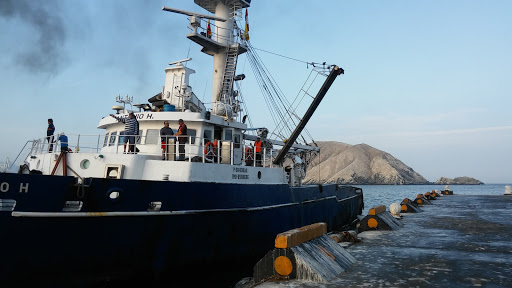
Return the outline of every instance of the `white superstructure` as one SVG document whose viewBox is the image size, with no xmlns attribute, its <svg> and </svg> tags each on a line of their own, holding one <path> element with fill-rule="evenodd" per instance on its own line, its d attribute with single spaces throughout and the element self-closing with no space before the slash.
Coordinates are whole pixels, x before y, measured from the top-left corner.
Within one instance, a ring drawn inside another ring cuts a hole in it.
<svg viewBox="0 0 512 288">
<path fill-rule="evenodd" d="M 242 79 L 235 75 L 238 56 L 247 51 L 246 40 L 240 36 L 244 33 L 235 24 L 235 19 L 241 16 L 243 8 L 249 7 L 250 1 L 195 0 L 196 4 L 216 15 L 213 16 L 164 7 L 163 10 L 189 15 L 193 31 L 186 36 L 203 47 L 201 51 L 213 57 L 212 107 L 209 111 L 195 94 L 190 85 L 190 77 L 196 71 L 183 65 L 192 66 L 191 57 L 173 62 L 165 70 L 165 81 L 162 91 L 149 99 L 149 104 L 132 104 L 130 97 L 123 99 L 119 96 L 116 100 L 124 105 L 112 107 L 117 111 L 117 117 L 128 117 L 127 104 L 137 107 L 139 111 L 134 111 L 139 127 L 136 143 L 137 153 L 130 154 L 123 142 L 124 124 L 109 116 L 100 120 L 98 128 L 106 130 L 103 136 L 69 135 L 69 146 L 73 151 L 63 159 L 59 158 L 59 143 L 53 144 L 53 150 L 46 139 L 35 140 L 33 144 L 23 172 L 62 175 L 73 173 L 80 179 L 89 177 L 189 182 L 248 183 L 300 185 L 300 180 L 305 176 L 304 167 L 298 157 L 292 157 L 277 165 L 273 163 L 276 152 L 273 147 L 284 145 L 284 142 L 265 139 L 266 135 L 261 136 L 267 145 L 262 148 L 261 162 L 254 161 L 254 151 L 253 142 L 257 137 L 245 133 L 248 129 L 247 124 L 237 121 L 240 104 L 236 98 L 238 92 L 233 90 L 233 82 Z M 178 119 L 183 119 L 188 129 L 184 160 L 178 161 L 178 145 L 173 137 L 166 145 L 168 151 L 162 160 L 162 153 L 160 131 L 165 120 L 176 134 L 179 124 Z M 211 32 L 205 33 L 205 19 L 213 20 Z M 206 151 L 207 142 L 215 143 L 216 149 Z M 318 149 L 296 144 L 294 148 L 305 149 Z M 62 168 L 62 161 L 66 161 L 66 169 Z"/>
</svg>

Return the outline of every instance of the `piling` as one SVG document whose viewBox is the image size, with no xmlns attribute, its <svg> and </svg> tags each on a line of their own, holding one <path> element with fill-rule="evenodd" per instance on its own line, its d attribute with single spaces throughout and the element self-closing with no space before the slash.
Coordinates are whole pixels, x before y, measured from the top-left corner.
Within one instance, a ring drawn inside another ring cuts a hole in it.
<svg viewBox="0 0 512 288">
<path fill-rule="evenodd" d="M 413 202 L 419 206 L 430 205 L 431 203 L 425 198 L 423 194 L 418 194 L 416 198 Z"/>
<path fill-rule="evenodd" d="M 270 251 L 255 265 L 253 276 L 255 283 L 259 283 L 269 280 L 285 280 L 296 279 L 320 282 L 328 282 L 334 279 L 341 273 L 347 270 L 357 260 L 342 247 L 330 237 L 326 235 L 326 223 L 316 223 L 298 229 L 294 229 L 277 235 L 275 242 L 275 249 Z"/>
<path fill-rule="evenodd" d="M 430 192 L 426 192 L 424 195 L 424 197 L 428 200 L 436 200 L 436 198 L 434 194 Z"/>
<path fill-rule="evenodd" d="M 369 209 L 368 215 L 363 218 L 359 223 L 357 231 L 359 233 L 364 231 L 373 230 L 397 230 L 402 224 L 396 219 L 388 212 L 386 210 L 386 206 L 380 205 Z"/>
<path fill-rule="evenodd" d="M 440 194 L 447 195 L 453 195 L 453 191 L 449 190 L 449 185 L 446 185 L 445 188 L 445 190 L 440 192 L 442 193 Z"/>
<path fill-rule="evenodd" d="M 510 185 L 506 185 L 505 187 L 505 191 L 504 195 L 512 195 L 511 185 L 510 187 Z"/>
<path fill-rule="evenodd" d="M 408 198 L 404 198 L 400 205 L 401 205 L 401 213 L 415 213 L 423 211 L 419 208 L 417 204 L 412 201 Z"/>
<path fill-rule="evenodd" d="M 433 190 L 432 189 L 431 195 L 432 195 L 437 198 L 442 196 L 443 195 L 437 192 L 439 191 Z"/>
</svg>

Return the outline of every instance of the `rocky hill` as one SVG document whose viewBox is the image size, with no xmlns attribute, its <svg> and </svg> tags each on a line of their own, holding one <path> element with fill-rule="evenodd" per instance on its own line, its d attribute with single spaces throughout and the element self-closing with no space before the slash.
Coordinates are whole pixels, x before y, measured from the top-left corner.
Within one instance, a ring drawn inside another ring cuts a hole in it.
<svg viewBox="0 0 512 288">
<path fill-rule="evenodd" d="M 306 172 L 306 177 L 303 182 L 304 184 L 321 183 L 358 184 L 430 184 L 425 178 L 403 163 L 388 153 L 374 148 L 365 144 L 351 145 L 339 142 L 328 141 L 328 142 L 319 141 L 317 143 L 321 150 L 320 154 L 313 159 Z"/>
<path fill-rule="evenodd" d="M 484 183 L 476 179 L 469 177 L 457 177 L 453 179 L 448 178 L 444 177 L 442 177 L 435 181 L 434 184 L 451 185 L 477 185 L 484 184 Z"/>
</svg>

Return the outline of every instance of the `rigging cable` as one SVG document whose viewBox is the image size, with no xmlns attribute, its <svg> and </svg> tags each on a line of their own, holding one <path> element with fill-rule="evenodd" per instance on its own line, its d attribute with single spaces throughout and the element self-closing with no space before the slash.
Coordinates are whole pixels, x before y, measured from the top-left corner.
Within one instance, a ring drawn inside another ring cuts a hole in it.
<svg viewBox="0 0 512 288">
<path fill-rule="evenodd" d="M 309 62 L 302 60 L 301 60 L 287 56 L 261 49 L 260 48 L 252 47 L 254 49 L 262 51 L 266 53 L 289 59 L 295 61 L 307 64 L 308 66 L 310 65 L 314 67 L 316 67 L 316 65 L 321 65 L 325 67 L 326 64 L 328 69 L 329 68 L 335 65 L 329 65 L 325 62 L 322 63 L 318 62 Z"/>
<path fill-rule="evenodd" d="M 284 95 L 275 82 L 271 75 L 265 71 L 268 71 L 253 49 L 256 49 L 249 44 L 251 43 L 247 43 L 249 48 L 248 53 L 251 66 L 252 65 L 261 87 L 266 102 L 270 109 L 273 109 L 277 112 L 271 112 L 277 128 L 271 134 L 284 139 L 289 136 L 283 136 L 283 132 L 289 135 L 293 132 L 294 128 L 290 127 L 290 120 L 295 127 L 300 122 L 300 118 L 295 111 L 302 101 L 306 94 L 312 97 L 306 90 L 309 90 L 314 83 L 318 74 L 319 74 L 326 75 L 319 70 L 327 69 L 323 64 L 321 68 L 315 66 L 310 75 L 315 72 L 317 73 L 315 77 L 311 80 L 309 76 L 305 83 L 301 89 L 305 94 L 300 99 L 301 92 L 298 93 L 295 100 L 291 103 L 282 95 Z M 312 139 L 311 134 L 305 129 L 303 130 L 305 134 Z M 266 77 L 268 85 L 261 85 L 261 83 Z M 280 103 L 284 114 L 278 107 L 277 103 Z M 311 81 L 307 89 L 304 88 L 309 80 Z M 309 63 L 301 60 L 294 59 L 300 62 Z M 303 142 L 307 143 L 307 142 L 302 135 Z M 277 117 L 281 119 L 281 121 L 277 121 Z M 269 87 L 274 91 L 269 91 Z M 275 53 L 271 54 L 280 55 Z M 286 113 L 287 117 L 284 116 Z"/>
<path fill-rule="evenodd" d="M 255 78 L 259 86 L 264 99 L 269 109 L 270 114 L 276 126 L 270 134 L 282 139 L 286 139 L 295 129 L 301 119 L 296 112 L 300 104 L 307 95 L 314 98 L 308 91 L 311 89 L 319 74 L 327 77 L 330 69 L 333 65 L 327 65 L 326 62 L 321 63 L 309 62 L 272 52 L 262 49 L 253 47 L 249 41 L 245 42 L 248 48 L 247 53 L 247 57 L 254 73 Z M 257 53 L 256 50 L 298 62 L 307 64 L 307 69 L 311 65 L 313 68 L 303 85 L 292 102 L 289 102 L 280 88 Z M 302 132 L 308 136 L 312 142 L 316 144 L 309 132 L 305 127 Z M 300 138 L 307 144 L 307 142 L 301 132 Z M 313 72 L 318 73 L 312 78 Z M 243 104 L 246 110 L 245 100 Z"/>
<path fill-rule="evenodd" d="M 268 70 L 259 57 L 254 51 L 250 49 L 252 46 L 249 44 L 249 55 L 252 56 L 255 68 L 259 70 L 263 77 L 266 81 L 264 82 L 268 84 L 264 86 L 268 96 L 269 97 L 267 102 L 272 102 L 273 105 L 269 106 L 269 108 L 273 108 L 276 112 L 275 113 L 279 115 L 281 120 L 285 119 L 285 116 L 283 112 L 289 113 L 290 105 L 286 98 L 281 95 L 285 95 L 284 94 L 277 85 L 276 82 L 270 74 L 271 73 L 267 73 Z M 288 132 L 291 133 L 292 131 L 291 126 L 287 125 Z M 278 134 L 272 133 L 284 139 L 284 136 Z M 274 121 L 277 125 L 278 122 L 276 118 Z M 281 104 L 282 110 L 279 109 L 280 106 L 277 104 Z M 274 93 L 268 90 L 270 88 Z M 276 97 L 272 97 L 273 94 Z"/>
</svg>

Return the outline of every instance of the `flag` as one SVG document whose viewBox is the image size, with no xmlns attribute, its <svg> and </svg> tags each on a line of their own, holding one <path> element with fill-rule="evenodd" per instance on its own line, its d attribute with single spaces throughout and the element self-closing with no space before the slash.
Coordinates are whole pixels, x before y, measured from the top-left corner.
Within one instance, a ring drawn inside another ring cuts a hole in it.
<svg viewBox="0 0 512 288">
<path fill-rule="evenodd" d="M 245 19 L 245 26 L 244 37 L 247 42 L 249 39 L 249 29 L 248 16 L 248 12 L 246 8 Z"/>
<path fill-rule="evenodd" d="M 212 37 L 212 34 L 210 24 L 210 20 L 208 20 L 207 31 L 207 37 L 210 38 Z"/>
</svg>

